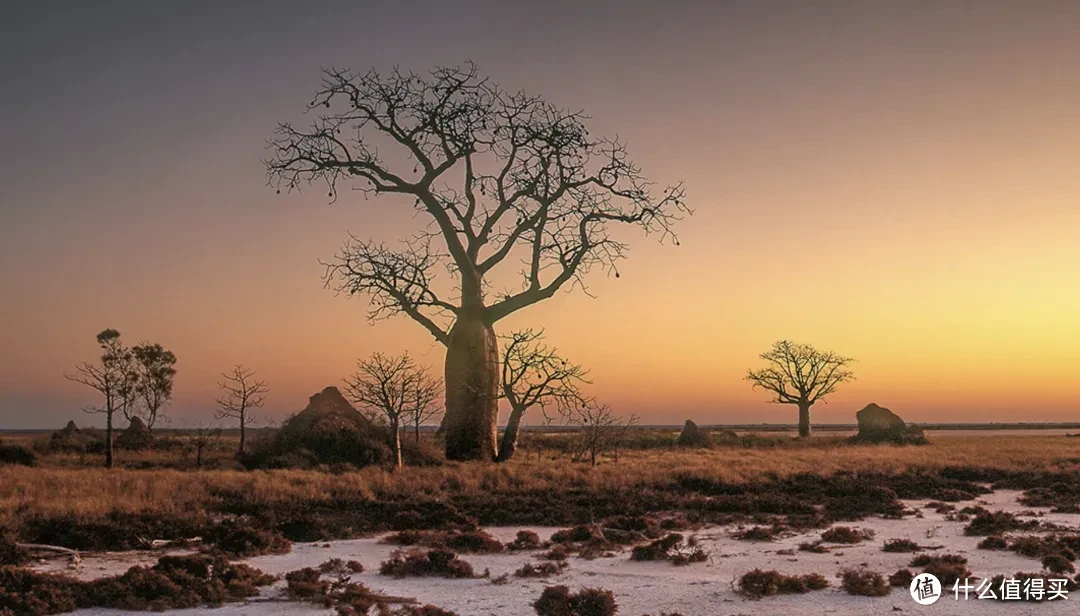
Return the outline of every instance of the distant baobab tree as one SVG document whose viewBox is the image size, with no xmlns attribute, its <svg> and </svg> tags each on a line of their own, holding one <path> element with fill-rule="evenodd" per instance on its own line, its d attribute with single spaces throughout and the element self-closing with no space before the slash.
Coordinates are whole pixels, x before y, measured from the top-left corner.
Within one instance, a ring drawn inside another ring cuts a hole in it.
<svg viewBox="0 0 1080 616">
<path fill-rule="evenodd" d="M 556 349 L 543 344 L 544 332 L 531 329 L 512 333 L 508 338 L 503 354 L 502 375 L 502 392 L 511 409 L 497 455 L 497 461 L 508 461 L 515 452 L 518 440 L 521 420 L 527 410 L 538 405 L 546 412 L 550 406 L 565 416 L 590 402 L 579 389 L 582 384 L 588 384 L 587 376 L 588 372 L 579 365 L 571 363 L 559 355 Z"/>
<path fill-rule="evenodd" d="M 223 380 L 217 384 L 223 394 L 217 399 L 218 409 L 215 416 L 219 419 L 233 419 L 238 422 L 240 433 L 238 453 L 245 453 L 246 430 L 252 421 L 252 414 L 255 410 L 263 407 L 269 388 L 267 381 L 256 378 L 256 371 L 237 364 L 230 370 L 221 374 Z"/>
<path fill-rule="evenodd" d="M 408 353 L 398 356 L 390 356 L 376 352 L 366 359 L 357 361 L 357 371 L 345 380 L 344 395 L 360 407 L 362 411 L 374 419 L 388 426 L 395 466 L 400 468 L 402 464 L 401 427 L 415 411 L 417 403 L 432 399 L 434 395 L 418 395 L 426 385 L 437 387 L 437 381 L 432 379 L 426 368 L 416 364 Z"/>
<path fill-rule="evenodd" d="M 835 391 L 837 386 L 855 378 L 849 367 L 855 360 L 829 351 L 821 351 L 809 345 L 795 343 L 785 340 L 774 343 L 773 348 L 759 356 L 768 363 L 766 367 L 758 370 L 749 370 L 746 379 L 752 383 L 754 388 L 762 388 L 776 395 L 773 403 L 796 404 L 799 410 L 799 437 L 810 436 L 810 408 L 818 401 Z"/>
<path fill-rule="evenodd" d="M 134 358 L 131 350 L 123 345 L 118 330 L 108 328 L 97 334 L 96 339 L 102 353 L 98 363 L 85 362 L 76 366 L 74 374 L 64 374 L 66 379 L 88 386 L 101 394 L 103 399 L 100 405 L 87 407 L 84 411 L 90 413 L 100 413 L 105 415 L 106 422 L 105 443 L 105 464 L 108 469 L 113 467 L 113 426 L 115 413 L 120 413 L 126 416 L 136 401 L 136 386 L 139 379 L 134 367 Z"/>
<path fill-rule="evenodd" d="M 287 123 L 279 124 L 266 165 L 272 186 L 288 190 L 323 182 L 334 200 L 344 184 L 368 196 L 396 195 L 428 219 L 429 225 L 396 248 L 353 236 L 327 267 L 326 284 L 339 292 L 368 295 L 372 320 L 403 314 L 419 323 L 445 347 L 445 444 L 448 459 L 494 459 L 497 449 L 497 418 L 500 383 L 499 352 L 494 324 L 513 313 L 552 296 L 561 289 L 584 288 L 586 274 L 597 269 L 618 275 L 617 263 L 626 256 L 628 246 L 611 235 L 615 227 L 626 226 L 674 239 L 672 225 L 688 212 L 681 183 L 658 192 L 632 161 L 620 140 L 590 136 L 583 112 L 563 109 L 534 95 L 504 90 L 470 65 L 425 73 L 325 70 L 323 83 L 307 107 L 320 115 L 309 128 L 299 129 Z M 508 280 L 495 272 L 520 267 L 519 284 L 500 289 L 489 288 L 493 280 Z M 451 284 L 436 286 L 439 269 L 449 272 Z"/>
</svg>

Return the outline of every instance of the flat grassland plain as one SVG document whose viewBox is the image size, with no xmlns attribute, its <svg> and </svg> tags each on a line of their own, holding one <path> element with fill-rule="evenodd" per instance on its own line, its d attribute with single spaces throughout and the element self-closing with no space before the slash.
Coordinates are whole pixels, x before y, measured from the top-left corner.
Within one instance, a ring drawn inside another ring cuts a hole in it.
<svg viewBox="0 0 1080 616">
<path fill-rule="evenodd" d="M 741 445 L 687 450 L 670 447 L 671 433 L 640 434 L 596 466 L 572 461 L 561 435 L 529 435 L 516 459 L 502 464 L 449 463 L 391 471 L 380 468 L 246 471 L 235 467 L 228 438 L 214 443 L 197 471 L 187 448 L 119 453 L 121 469 L 96 468 L 100 455 L 41 454 L 35 466 L 0 465 L 0 613 L 23 614 L 116 614 L 179 608 L 183 614 L 351 614 L 605 616 L 615 602 L 620 615 L 821 613 L 858 614 L 929 609 L 942 614 L 1076 614 L 1075 560 L 1080 549 L 1080 438 L 1034 432 L 931 433 L 929 446 L 855 445 L 830 435 L 801 440 L 745 434 Z M 1056 585 L 1074 590 L 1067 600 L 1017 602 L 953 597 L 952 580 L 990 581 L 999 595 L 1002 577 L 1023 580 L 1025 590 Z M 910 575 L 931 571 L 945 583 L 941 599 L 932 606 L 918 606 L 908 592 Z M 33 543 L 79 550 L 78 556 L 33 548 Z M 32 446 L 36 436 L 3 439 Z M 260 570 L 233 570 L 230 561 Z"/>
</svg>

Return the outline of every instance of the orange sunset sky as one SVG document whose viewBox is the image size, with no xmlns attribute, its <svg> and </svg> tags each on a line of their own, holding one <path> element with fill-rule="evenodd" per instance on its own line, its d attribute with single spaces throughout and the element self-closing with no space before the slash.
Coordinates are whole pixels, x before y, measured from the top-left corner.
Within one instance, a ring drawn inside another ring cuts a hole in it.
<svg viewBox="0 0 1080 616">
<path fill-rule="evenodd" d="M 55 3 L 9 7 L 0 33 L 0 278 L 0 428 L 50 427 L 97 420 L 78 411 L 94 397 L 62 374 L 95 354 L 94 334 L 106 327 L 118 328 L 128 342 L 159 341 L 180 358 L 171 422 L 177 426 L 212 418 L 216 374 L 238 361 L 254 368 L 272 384 L 266 415 L 275 421 L 303 407 L 310 394 L 342 378 L 367 353 L 409 351 L 441 371 L 443 349 L 405 317 L 369 325 L 363 299 L 345 300 L 322 288 L 320 258 L 330 258 L 349 232 L 392 242 L 419 227 L 408 206 L 346 193 L 331 207 L 323 189 L 275 196 L 260 161 L 277 121 L 303 122 L 302 108 L 319 85 L 321 66 L 421 69 L 471 60 L 506 88 L 537 93 L 562 106 L 586 109 L 592 133 L 620 135 L 647 176 L 661 184 L 684 180 L 695 215 L 680 224 L 678 248 L 636 235 L 619 279 L 592 276 L 592 297 L 562 293 L 499 324 L 500 331 L 541 326 L 564 354 L 591 369 L 595 396 L 650 423 L 794 423 L 795 408 L 769 404 L 741 378 L 775 340 L 789 338 L 857 357 L 856 380 L 813 411 L 814 422 L 851 422 L 860 407 L 874 401 L 914 421 L 1080 421 L 1080 3 L 1068 2 L 745 2 L 316 3 Z"/>
</svg>

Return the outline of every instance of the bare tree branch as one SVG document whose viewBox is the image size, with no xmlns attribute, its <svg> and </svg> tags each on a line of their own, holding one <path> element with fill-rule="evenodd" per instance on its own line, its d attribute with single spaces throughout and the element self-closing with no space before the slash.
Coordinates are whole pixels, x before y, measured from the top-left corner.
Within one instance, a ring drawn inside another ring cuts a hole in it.
<svg viewBox="0 0 1080 616">
<path fill-rule="evenodd" d="M 269 388 L 268 383 L 264 380 L 257 379 L 255 370 L 246 368 L 241 364 L 237 364 L 230 370 L 221 374 L 223 380 L 219 382 L 218 386 L 222 393 L 216 400 L 218 407 L 216 414 L 217 419 L 236 419 L 240 429 L 240 440 L 237 452 L 244 453 L 246 440 L 246 430 L 252 419 L 252 410 L 263 407 Z"/>
</svg>

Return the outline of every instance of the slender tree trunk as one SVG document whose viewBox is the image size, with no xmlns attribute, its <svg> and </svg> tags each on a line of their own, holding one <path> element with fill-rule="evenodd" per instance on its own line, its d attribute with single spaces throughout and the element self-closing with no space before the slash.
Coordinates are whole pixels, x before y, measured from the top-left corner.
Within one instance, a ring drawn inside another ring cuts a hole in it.
<svg viewBox="0 0 1080 616">
<path fill-rule="evenodd" d="M 420 424 L 419 422 L 414 425 L 415 431 L 414 429 L 415 441 L 418 446 L 420 443 Z"/>
<path fill-rule="evenodd" d="M 499 448 L 496 462 L 503 462 L 511 459 L 515 451 L 518 442 L 520 425 L 521 419 L 525 410 L 525 407 L 515 407 L 511 411 Z"/>
<path fill-rule="evenodd" d="M 197 446 L 197 469 L 201 469 L 202 461 L 202 457 L 204 445 L 201 444 Z"/>
<path fill-rule="evenodd" d="M 810 403 L 805 401 L 801 401 L 798 403 L 799 415 L 799 438 L 810 437 Z"/>
<path fill-rule="evenodd" d="M 105 448 L 105 467 L 111 469 L 113 466 L 113 413 L 112 409 L 108 409 L 106 413 L 106 425 Z"/>
<path fill-rule="evenodd" d="M 446 400 L 444 421 L 446 457 L 452 460 L 494 460 L 497 449 L 497 429 L 499 357 L 497 341 L 493 327 L 481 317 L 482 310 L 462 310 L 450 332 L 445 367 Z"/>
<path fill-rule="evenodd" d="M 238 453 L 242 454 L 245 452 L 246 432 L 246 420 L 244 411 L 241 411 L 240 416 L 240 440 L 239 442 Z"/>
<path fill-rule="evenodd" d="M 400 434 L 400 427 L 398 419 L 393 419 L 390 426 L 392 432 L 391 436 L 395 467 L 400 469 L 403 465 L 402 456 L 402 448 Z"/>
</svg>

